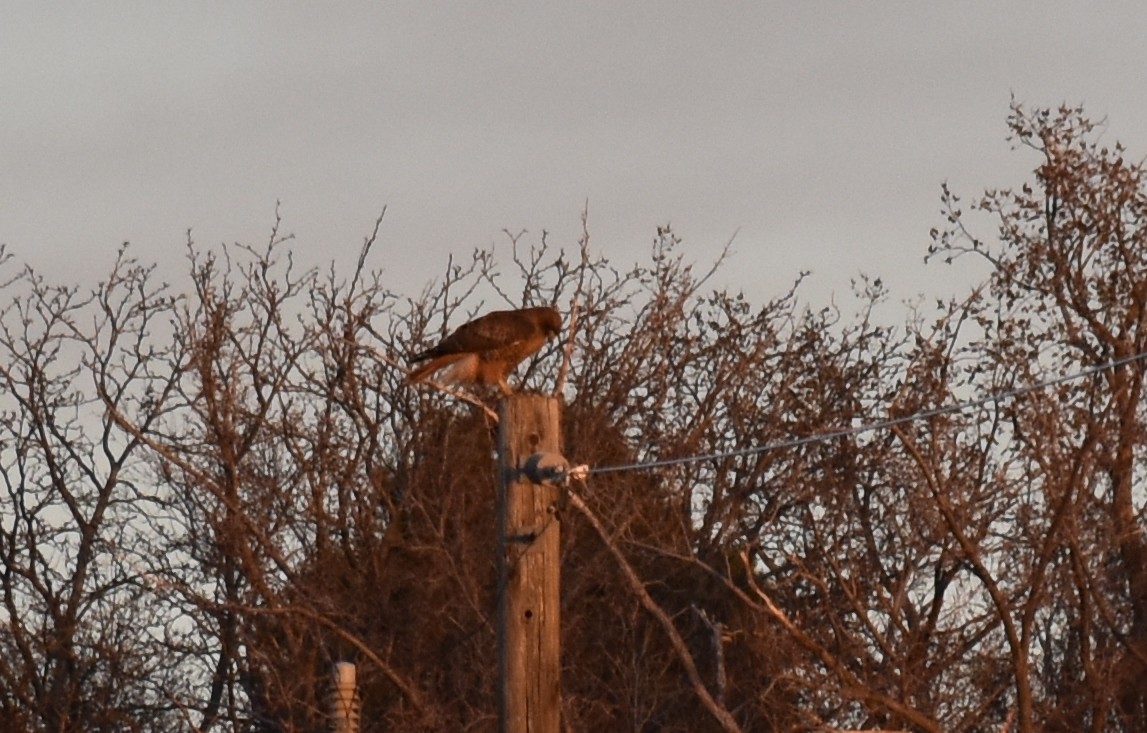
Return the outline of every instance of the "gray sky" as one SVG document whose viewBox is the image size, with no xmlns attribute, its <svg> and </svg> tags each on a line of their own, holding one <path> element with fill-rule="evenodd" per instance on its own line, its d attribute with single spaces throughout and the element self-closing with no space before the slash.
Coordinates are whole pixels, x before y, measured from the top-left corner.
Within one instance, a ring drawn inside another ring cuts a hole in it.
<svg viewBox="0 0 1147 733">
<path fill-rule="evenodd" d="M 592 246 L 621 265 L 644 259 L 656 226 L 671 221 L 693 259 L 706 263 L 738 229 L 725 284 L 771 296 L 804 268 L 814 271 L 810 294 L 841 293 L 858 270 L 885 277 L 897 298 L 935 292 L 950 275 L 921 265 L 929 228 L 939 223 L 938 186 L 946 179 L 963 194 L 1021 182 L 1035 158 L 1008 149 L 1005 122 L 1011 93 L 1028 105 L 1082 104 L 1138 157 L 1147 151 L 1147 6 L 1140 2 L 631 2 L 196 2 L 44 2 L 0 0 L 0 243 L 51 277 L 85 281 L 106 270 L 120 241 L 130 240 L 137 255 L 180 271 L 186 229 L 202 244 L 264 241 L 276 201 L 303 257 L 349 265 L 382 206 L 389 206 L 375 263 L 393 275 L 392 287 L 414 293 L 455 254 L 506 240 L 501 231 L 527 229 L 529 242 L 547 228 L 553 243 L 576 247 L 582 203 L 589 199 Z"/>
</svg>

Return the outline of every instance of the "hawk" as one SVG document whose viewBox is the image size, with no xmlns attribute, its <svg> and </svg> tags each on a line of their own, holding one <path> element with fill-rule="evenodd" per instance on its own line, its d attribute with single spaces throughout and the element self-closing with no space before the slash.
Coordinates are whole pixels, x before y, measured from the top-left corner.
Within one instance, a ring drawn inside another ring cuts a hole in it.
<svg viewBox="0 0 1147 733">
<path fill-rule="evenodd" d="M 559 312 L 554 307 L 534 307 L 492 312 L 462 325 L 434 347 L 410 357 L 411 363 L 426 362 L 412 371 L 407 379 L 412 383 L 422 382 L 440 370 L 445 370 L 442 378 L 453 383 L 497 384 L 505 394 L 513 393 L 505 379 L 519 363 L 536 352 L 551 338 L 559 334 L 562 324 Z"/>
</svg>

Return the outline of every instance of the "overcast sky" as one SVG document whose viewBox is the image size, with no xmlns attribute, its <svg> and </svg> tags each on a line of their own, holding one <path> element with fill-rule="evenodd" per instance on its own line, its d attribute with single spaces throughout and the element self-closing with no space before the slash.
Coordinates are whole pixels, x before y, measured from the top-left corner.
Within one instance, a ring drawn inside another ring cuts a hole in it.
<svg viewBox="0 0 1147 733">
<path fill-rule="evenodd" d="M 949 274 L 921 264 L 945 179 L 964 194 L 1020 182 L 1036 161 L 1028 153 L 1010 151 L 1005 124 L 1010 96 L 1030 105 L 1082 104 L 1139 158 L 1147 149 L 1147 4 L 1129 2 L 532 2 L 0 2 L 0 239 L 16 257 L 54 277 L 85 281 L 106 270 L 120 241 L 130 240 L 138 256 L 180 268 L 187 229 L 200 244 L 264 241 L 279 199 L 285 226 L 309 261 L 351 263 L 379 210 L 388 207 L 375 263 L 393 275 L 392 287 L 414 293 L 444 266 L 447 256 L 505 240 L 502 230 L 551 231 L 551 242 L 576 248 L 580 209 L 588 199 L 593 248 L 623 265 L 644 259 L 657 224 L 672 223 L 693 259 L 706 263 L 737 232 L 725 283 L 769 297 L 804 269 L 812 269 L 811 294 L 840 293 L 859 270 L 884 277 L 898 298 L 933 292 Z"/>
</svg>

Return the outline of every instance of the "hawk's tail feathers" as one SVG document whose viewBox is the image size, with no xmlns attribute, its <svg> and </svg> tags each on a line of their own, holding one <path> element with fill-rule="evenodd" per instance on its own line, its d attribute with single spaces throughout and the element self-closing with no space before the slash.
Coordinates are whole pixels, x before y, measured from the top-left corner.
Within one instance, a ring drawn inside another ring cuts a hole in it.
<svg viewBox="0 0 1147 733">
<path fill-rule="evenodd" d="M 433 349 L 428 349 L 412 355 L 407 358 L 407 363 L 414 364 L 429 359 L 434 356 Z"/>
<path fill-rule="evenodd" d="M 451 365 L 466 356 L 466 354 L 452 354 L 432 359 L 412 370 L 407 377 L 407 382 L 412 384 L 424 381 L 434 373 Z M 416 355 L 415 359 L 420 358 Z"/>
</svg>

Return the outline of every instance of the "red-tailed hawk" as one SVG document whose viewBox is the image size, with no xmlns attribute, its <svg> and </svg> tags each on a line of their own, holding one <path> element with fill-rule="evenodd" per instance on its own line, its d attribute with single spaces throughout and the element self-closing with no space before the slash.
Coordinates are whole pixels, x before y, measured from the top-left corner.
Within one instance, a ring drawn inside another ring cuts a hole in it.
<svg viewBox="0 0 1147 733">
<path fill-rule="evenodd" d="M 413 356 L 410 361 L 414 363 L 430 360 L 412 371 L 409 376 L 410 383 L 421 382 L 440 370 L 445 370 L 442 380 L 457 383 L 497 384 L 506 395 L 512 392 L 506 381 L 507 377 L 519 363 L 536 352 L 551 338 L 559 333 L 562 325 L 560 315 L 554 307 L 535 307 L 522 309 L 491 312 L 461 326 L 434 347 Z"/>
</svg>

